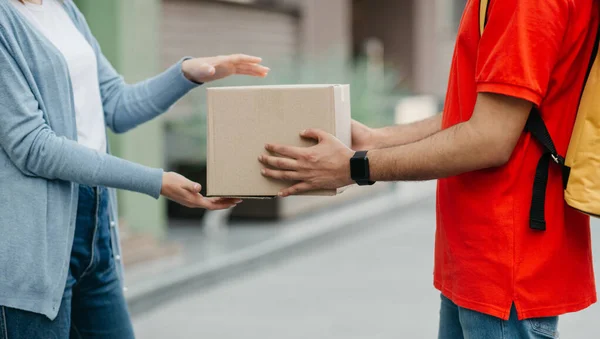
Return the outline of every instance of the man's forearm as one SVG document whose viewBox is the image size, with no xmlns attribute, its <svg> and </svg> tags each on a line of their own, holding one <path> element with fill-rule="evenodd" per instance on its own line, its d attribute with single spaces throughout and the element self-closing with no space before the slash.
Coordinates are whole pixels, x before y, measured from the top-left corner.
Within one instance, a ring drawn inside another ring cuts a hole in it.
<svg viewBox="0 0 600 339">
<path fill-rule="evenodd" d="M 377 149 L 409 144 L 426 138 L 440 131 L 441 130 L 442 114 L 436 114 L 435 116 L 419 121 L 407 124 L 396 125 L 382 128 L 375 130 L 375 138 L 374 145 Z"/>
<path fill-rule="evenodd" d="M 369 152 L 369 158 L 371 173 L 371 179 L 377 181 L 408 181 L 431 180 L 452 176 L 476 170 L 499 166 L 508 161 L 507 151 L 498 149 L 498 144 L 475 129 L 470 123 L 466 122 L 452 127 L 417 142 L 391 148 L 373 150 Z"/>
<path fill-rule="evenodd" d="M 521 137 L 533 105 L 530 101 L 498 94 L 479 93 L 472 117 L 467 121 L 453 126 L 435 133 L 440 127 L 435 117 L 420 123 L 429 124 L 423 128 L 410 128 L 416 131 L 410 137 L 417 138 L 430 133 L 434 134 L 421 140 L 399 146 L 378 149 L 373 147 L 361 148 L 372 145 L 368 127 L 356 122 L 353 125 L 353 148 L 369 150 L 370 179 L 376 181 L 409 181 L 430 180 L 454 176 L 473 171 L 503 166 L 508 162 Z M 352 184 L 349 159 L 356 153 L 333 136 L 321 130 L 310 129 L 301 133 L 302 137 L 318 140 L 318 144 L 310 148 L 268 144 L 265 149 L 278 156 L 263 155 L 258 160 L 266 166 L 261 172 L 269 178 L 297 181 L 294 185 L 281 191 L 281 196 L 294 195 L 313 190 L 337 188 Z M 401 135 L 403 132 L 399 126 L 397 131 L 391 130 Z M 394 139 L 402 142 L 406 140 Z"/>
</svg>

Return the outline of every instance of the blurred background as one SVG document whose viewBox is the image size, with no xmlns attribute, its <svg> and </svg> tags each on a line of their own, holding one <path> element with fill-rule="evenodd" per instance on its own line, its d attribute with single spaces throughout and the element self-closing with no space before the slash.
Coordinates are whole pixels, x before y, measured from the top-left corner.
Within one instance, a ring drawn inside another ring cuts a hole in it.
<svg viewBox="0 0 600 339">
<path fill-rule="evenodd" d="M 403 184 L 380 184 L 367 188 L 353 188 L 338 197 L 248 201 L 228 212 L 210 212 L 182 208 L 163 199 L 157 201 L 138 194 L 120 192 L 119 208 L 123 230 L 123 258 L 126 265 L 127 296 L 139 338 L 307 338 L 434 338 L 437 330 L 439 296 L 432 286 L 435 182 Z M 106 56 L 129 83 L 141 80 L 160 72 L 184 57 L 242 53 L 260 56 L 272 70 L 267 79 L 237 77 L 209 84 L 215 86 L 315 83 L 350 83 L 353 118 L 373 127 L 422 119 L 441 111 L 456 33 L 466 0 L 75 0 L 87 19 Z M 201 87 L 184 98 L 163 116 L 123 136 L 109 135 L 115 155 L 143 164 L 173 170 L 201 183 L 206 181 L 206 90 Z M 576 325 L 584 316 L 592 317 L 594 310 L 564 322 L 584 334 L 592 329 Z M 586 335 L 565 338 L 590 338 Z"/>
</svg>

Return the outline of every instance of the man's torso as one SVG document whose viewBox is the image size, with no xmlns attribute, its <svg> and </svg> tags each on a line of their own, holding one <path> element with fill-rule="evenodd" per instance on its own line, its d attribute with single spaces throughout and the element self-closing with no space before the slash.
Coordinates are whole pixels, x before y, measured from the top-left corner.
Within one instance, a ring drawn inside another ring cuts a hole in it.
<svg viewBox="0 0 600 339">
<path fill-rule="evenodd" d="M 589 218 L 567 207 L 564 203 L 560 169 L 551 166 L 546 203 L 547 232 L 532 231 L 528 226 L 534 174 L 541 152 L 540 146 L 528 134 L 523 133 L 508 164 L 502 167 L 469 173 L 439 180 L 434 285 L 460 306 L 507 319 L 513 301 L 521 318 L 552 316 L 581 309 L 596 301 L 590 242 Z M 443 129 L 471 119 L 478 92 L 489 92 L 514 96 L 537 103 L 560 154 L 564 154 L 567 149 L 598 23 L 597 7 L 592 0 L 491 0 L 489 10 L 488 25 L 481 40 L 479 29 L 479 0 L 469 0 L 459 29 L 444 112 Z"/>
</svg>

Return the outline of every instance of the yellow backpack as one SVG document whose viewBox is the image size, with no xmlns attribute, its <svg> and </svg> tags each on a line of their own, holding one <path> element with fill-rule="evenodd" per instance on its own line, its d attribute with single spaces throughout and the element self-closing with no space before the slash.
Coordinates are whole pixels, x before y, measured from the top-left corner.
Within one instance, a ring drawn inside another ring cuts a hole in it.
<svg viewBox="0 0 600 339">
<path fill-rule="evenodd" d="M 545 216 L 545 200 L 549 166 L 552 161 L 561 167 L 563 175 L 564 195 L 566 203 L 573 208 L 583 213 L 596 217 L 600 216 L 600 56 L 598 49 L 600 34 L 600 29 L 591 55 L 584 87 L 580 101 L 577 116 L 566 157 L 559 155 L 537 107 L 533 109 L 526 124 L 525 131 L 530 133 L 544 147 L 544 153 L 539 160 L 533 185 L 532 203 L 530 209 L 530 225 L 532 229 L 544 231 L 546 227 Z M 480 0 L 480 33 L 483 33 L 488 17 L 489 0 Z"/>
</svg>

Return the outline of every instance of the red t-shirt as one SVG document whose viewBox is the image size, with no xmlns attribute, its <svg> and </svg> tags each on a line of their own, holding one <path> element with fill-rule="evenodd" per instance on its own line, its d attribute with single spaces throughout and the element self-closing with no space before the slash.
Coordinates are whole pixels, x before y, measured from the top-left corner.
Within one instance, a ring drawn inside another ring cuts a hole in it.
<svg viewBox="0 0 600 339">
<path fill-rule="evenodd" d="M 520 319 L 559 315 L 580 310 L 596 302 L 596 294 L 592 260 L 589 218 L 568 207 L 564 201 L 559 166 L 551 166 L 547 190 L 546 207 L 547 230 L 542 232 L 529 229 L 529 215 L 535 169 L 542 152 L 541 147 L 528 133 L 523 133 L 508 163 L 500 168 L 488 169 L 439 180 L 438 190 L 434 285 L 447 297 L 460 306 L 507 320 L 514 301 Z M 492 92 L 525 99 L 538 106 L 560 154 L 566 154 L 598 24 L 598 8 L 595 0 L 491 0 L 487 25 L 481 40 L 479 33 L 479 0 L 469 0 L 458 33 L 443 118 L 443 129 L 468 120 L 473 112 L 478 92 Z"/>
</svg>

